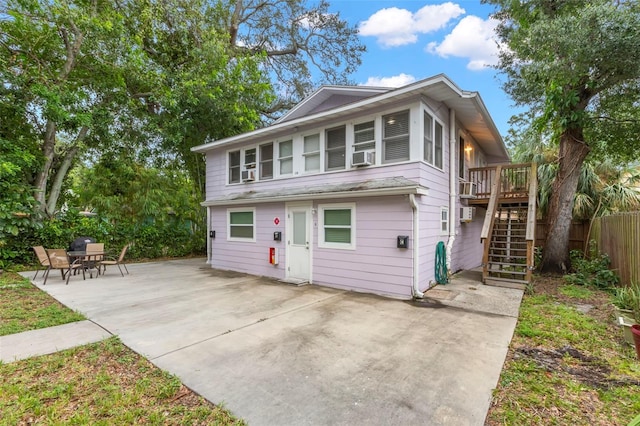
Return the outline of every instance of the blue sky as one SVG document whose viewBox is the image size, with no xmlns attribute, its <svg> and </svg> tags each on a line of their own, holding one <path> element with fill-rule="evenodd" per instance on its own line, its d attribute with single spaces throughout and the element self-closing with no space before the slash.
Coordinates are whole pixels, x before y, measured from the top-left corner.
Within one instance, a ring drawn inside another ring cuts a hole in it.
<svg viewBox="0 0 640 426">
<path fill-rule="evenodd" d="M 509 118 L 518 111 L 513 107 L 513 103 L 501 88 L 498 72 L 488 66 L 496 63 L 497 44 L 494 31 L 496 22 L 488 18 L 495 8 L 490 5 L 482 5 L 480 1 L 464 0 L 445 2 L 422 0 L 397 1 L 375 0 L 330 0 L 330 11 L 339 13 L 341 17 L 359 29 L 361 40 L 368 48 L 362 59 L 362 65 L 352 78 L 356 83 L 382 86 L 397 87 L 441 73 L 448 75 L 461 89 L 479 92 L 503 137 L 507 134 Z"/>
</svg>

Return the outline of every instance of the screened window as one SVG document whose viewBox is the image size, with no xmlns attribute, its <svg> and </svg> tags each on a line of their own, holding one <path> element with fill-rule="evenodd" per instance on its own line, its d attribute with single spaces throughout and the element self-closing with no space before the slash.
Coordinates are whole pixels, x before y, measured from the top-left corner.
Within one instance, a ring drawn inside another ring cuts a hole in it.
<svg viewBox="0 0 640 426">
<path fill-rule="evenodd" d="M 320 231 L 319 246 L 325 248 L 355 249 L 355 204 L 337 204 L 333 205 L 319 205 L 320 215 Z"/>
<path fill-rule="evenodd" d="M 311 172 L 320 171 L 320 135 L 318 134 L 306 136 L 305 135 L 304 140 L 303 153 L 305 165 L 305 172 Z"/>
<path fill-rule="evenodd" d="M 354 125 L 354 151 L 372 150 L 375 149 L 375 124 L 374 120 L 369 122 L 362 123 Z"/>
<path fill-rule="evenodd" d="M 240 183 L 240 165 L 241 161 L 240 150 L 236 151 L 232 151 L 228 153 L 228 162 L 229 166 L 228 175 L 228 179 L 229 183 Z"/>
<path fill-rule="evenodd" d="M 326 170 L 345 169 L 346 138 L 346 130 L 345 125 L 337 128 L 331 129 L 326 131 Z"/>
<path fill-rule="evenodd" d="M 228 240 L 249 241 L 255 241 L 255 209 L 228 209 Z"/>
<path fill-rule="evenodd" d="M 447 207 L 441 207 L 441 216 L 440 220 L 441 224 L 441 234 L 448 234 L 449 232 L 449 211 Z"/>
<path fill-rule="evenodd" d="M 259 155 L 260 159 L 260 172 L 259 176 L 261 180 L 269 179 L 273 179 L 273 142 L 268 144 L 261 145 L 259 149 L 260 151 Z"/>
<path fill-rule="evenodd" d="M 383 116 L 383 162 L 388 163 L 409 160 L 410 156 L 409 121 L 409 110 L 388 115 Z"/>
<path fill-rule="evenodd" d="M 279 142 L 279 155 L 280 175 L 287 175 L 293 173 L 293 143 L 290 139 L 289 141 Z"/>
<path fill-rule="evenodd" d="M 244 167 L 247 168 L 255 168 L 256 164 L 256 148 L 252 148 L 250 149 L 246 149 L 244 152 Z"/>
<path fill-rule="evenodd" d="M 433 164 L 434 147 L 433 140 L 433 118 L 426 112 L 424 112 L 424 159 L 428 164 Z"/>
</svg>

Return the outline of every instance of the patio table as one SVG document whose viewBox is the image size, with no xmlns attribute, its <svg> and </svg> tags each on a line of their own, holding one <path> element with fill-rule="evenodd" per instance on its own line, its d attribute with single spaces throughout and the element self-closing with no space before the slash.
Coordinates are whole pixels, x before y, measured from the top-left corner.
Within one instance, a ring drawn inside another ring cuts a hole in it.
<svg viewBox="0 0 640 426">
<path fill-rule="evenodd" d="M 68 251 L 67 254 L 70 259 L 70 263 L 78 261 L 82 263 L 84 269 L 89 271 L 90 275 L 90 278 L 93 278 L 93 269 L 97 270 L 96 278 L 99 274 L 99 268 L 96 268 L 97 263 L 104 258 L 105 252 L 103 251 L 97 251 L 75 250 L 73 251 Z"/>
</svg>

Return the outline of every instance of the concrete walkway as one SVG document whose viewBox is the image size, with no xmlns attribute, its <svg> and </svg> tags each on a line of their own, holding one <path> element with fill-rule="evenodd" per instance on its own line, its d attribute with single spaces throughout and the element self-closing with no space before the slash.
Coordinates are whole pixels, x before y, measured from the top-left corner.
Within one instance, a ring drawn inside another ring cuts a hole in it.
<svg viewBox="0 0 640 426">
<path fill-rule="evenodd" d="M 109 333 L 118 335 L 124 343 L 163 369 L 175 374 L 189 387 L 214 403 L 222 404 L 251 425 L 336 425 L 361 424 L 482 425 L 507 352 L 516 322 L 522 290 L 482 286 L 476 273 L 459 274 L 450 284 L 430 290 L 423 302 L 408 302 L 312 286 L 299 287 L 245 275 L 211 270 L 201 259 L 129 265 L 130 275 L 123 277 L 114 269 L 97 279 L 71 278 L 69 285 L 51 277 L 45 287 L 39 278 L 35 284 L 69 307 L 82 313 Z"/>
</svg>

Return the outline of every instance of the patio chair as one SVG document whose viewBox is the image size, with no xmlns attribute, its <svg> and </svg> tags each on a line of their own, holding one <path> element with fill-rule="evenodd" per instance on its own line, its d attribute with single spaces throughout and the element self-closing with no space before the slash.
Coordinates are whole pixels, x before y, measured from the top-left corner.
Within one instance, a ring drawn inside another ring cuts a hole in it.
<svg viewBox="0 0 640 426">
<path fill-rule="evenodd" d="M 84 264 L 85 270 L 90 270 L 90 277 L 93 278 L 93 269 L 97 267 L 97 275 L 100 275 L 100 262 L 104 260 L 104 243 L 87 243 L 85 251 L 86 255 L 84 259 Z"/>
<path fill-rule="evenodd" d="M 124 266 L 125 269 L 128 275 L 129 274 L 128 270 L 126 266 L 123 262 L 124 257 L 129 247 L 129 243 L 122 248 L 119 256 L 117 258 L 112 256 L 107 258 L 99 263 L 99 268 L 102 267 L 103 269 L 103 276 L 106 271 L 106 266 L 111 265 L 117 265 L 123 278 L 124 276 L 122 269 L 120 265 Z"/>
<path fill-rule="evenodd" d="M 72 262 L 70 262 L 66 252 L 64 249 L 47 249 L 46 251 L 50 264 L 45 273 L 45 277 L 43 285 L 47 285 L 46 284 L 50 270 L 57 269 L 61 271 L 62 278 L 65 279 L 66 275 L 66 283 L 67 285 L 72 271 L 79 269 L 81 269 L 83 273 L 83 280 L 85 277 L 84 268 L 81 259 L 76 259 Z"/>
<path fill-rule="evenodd" d="M 42 246 L 35 246 L 31 248 L 34 250 L 34 251 L 40 265 L 36 271 L 36 273 L 33 278 L 35 280 L 38 274 L 42 269 L 40 269 L 40 267 L 44 267 L 45 269 L 49 269 L 50 264 L 49 259 L 46 252 L 44 247 Z"/>
</svg>

